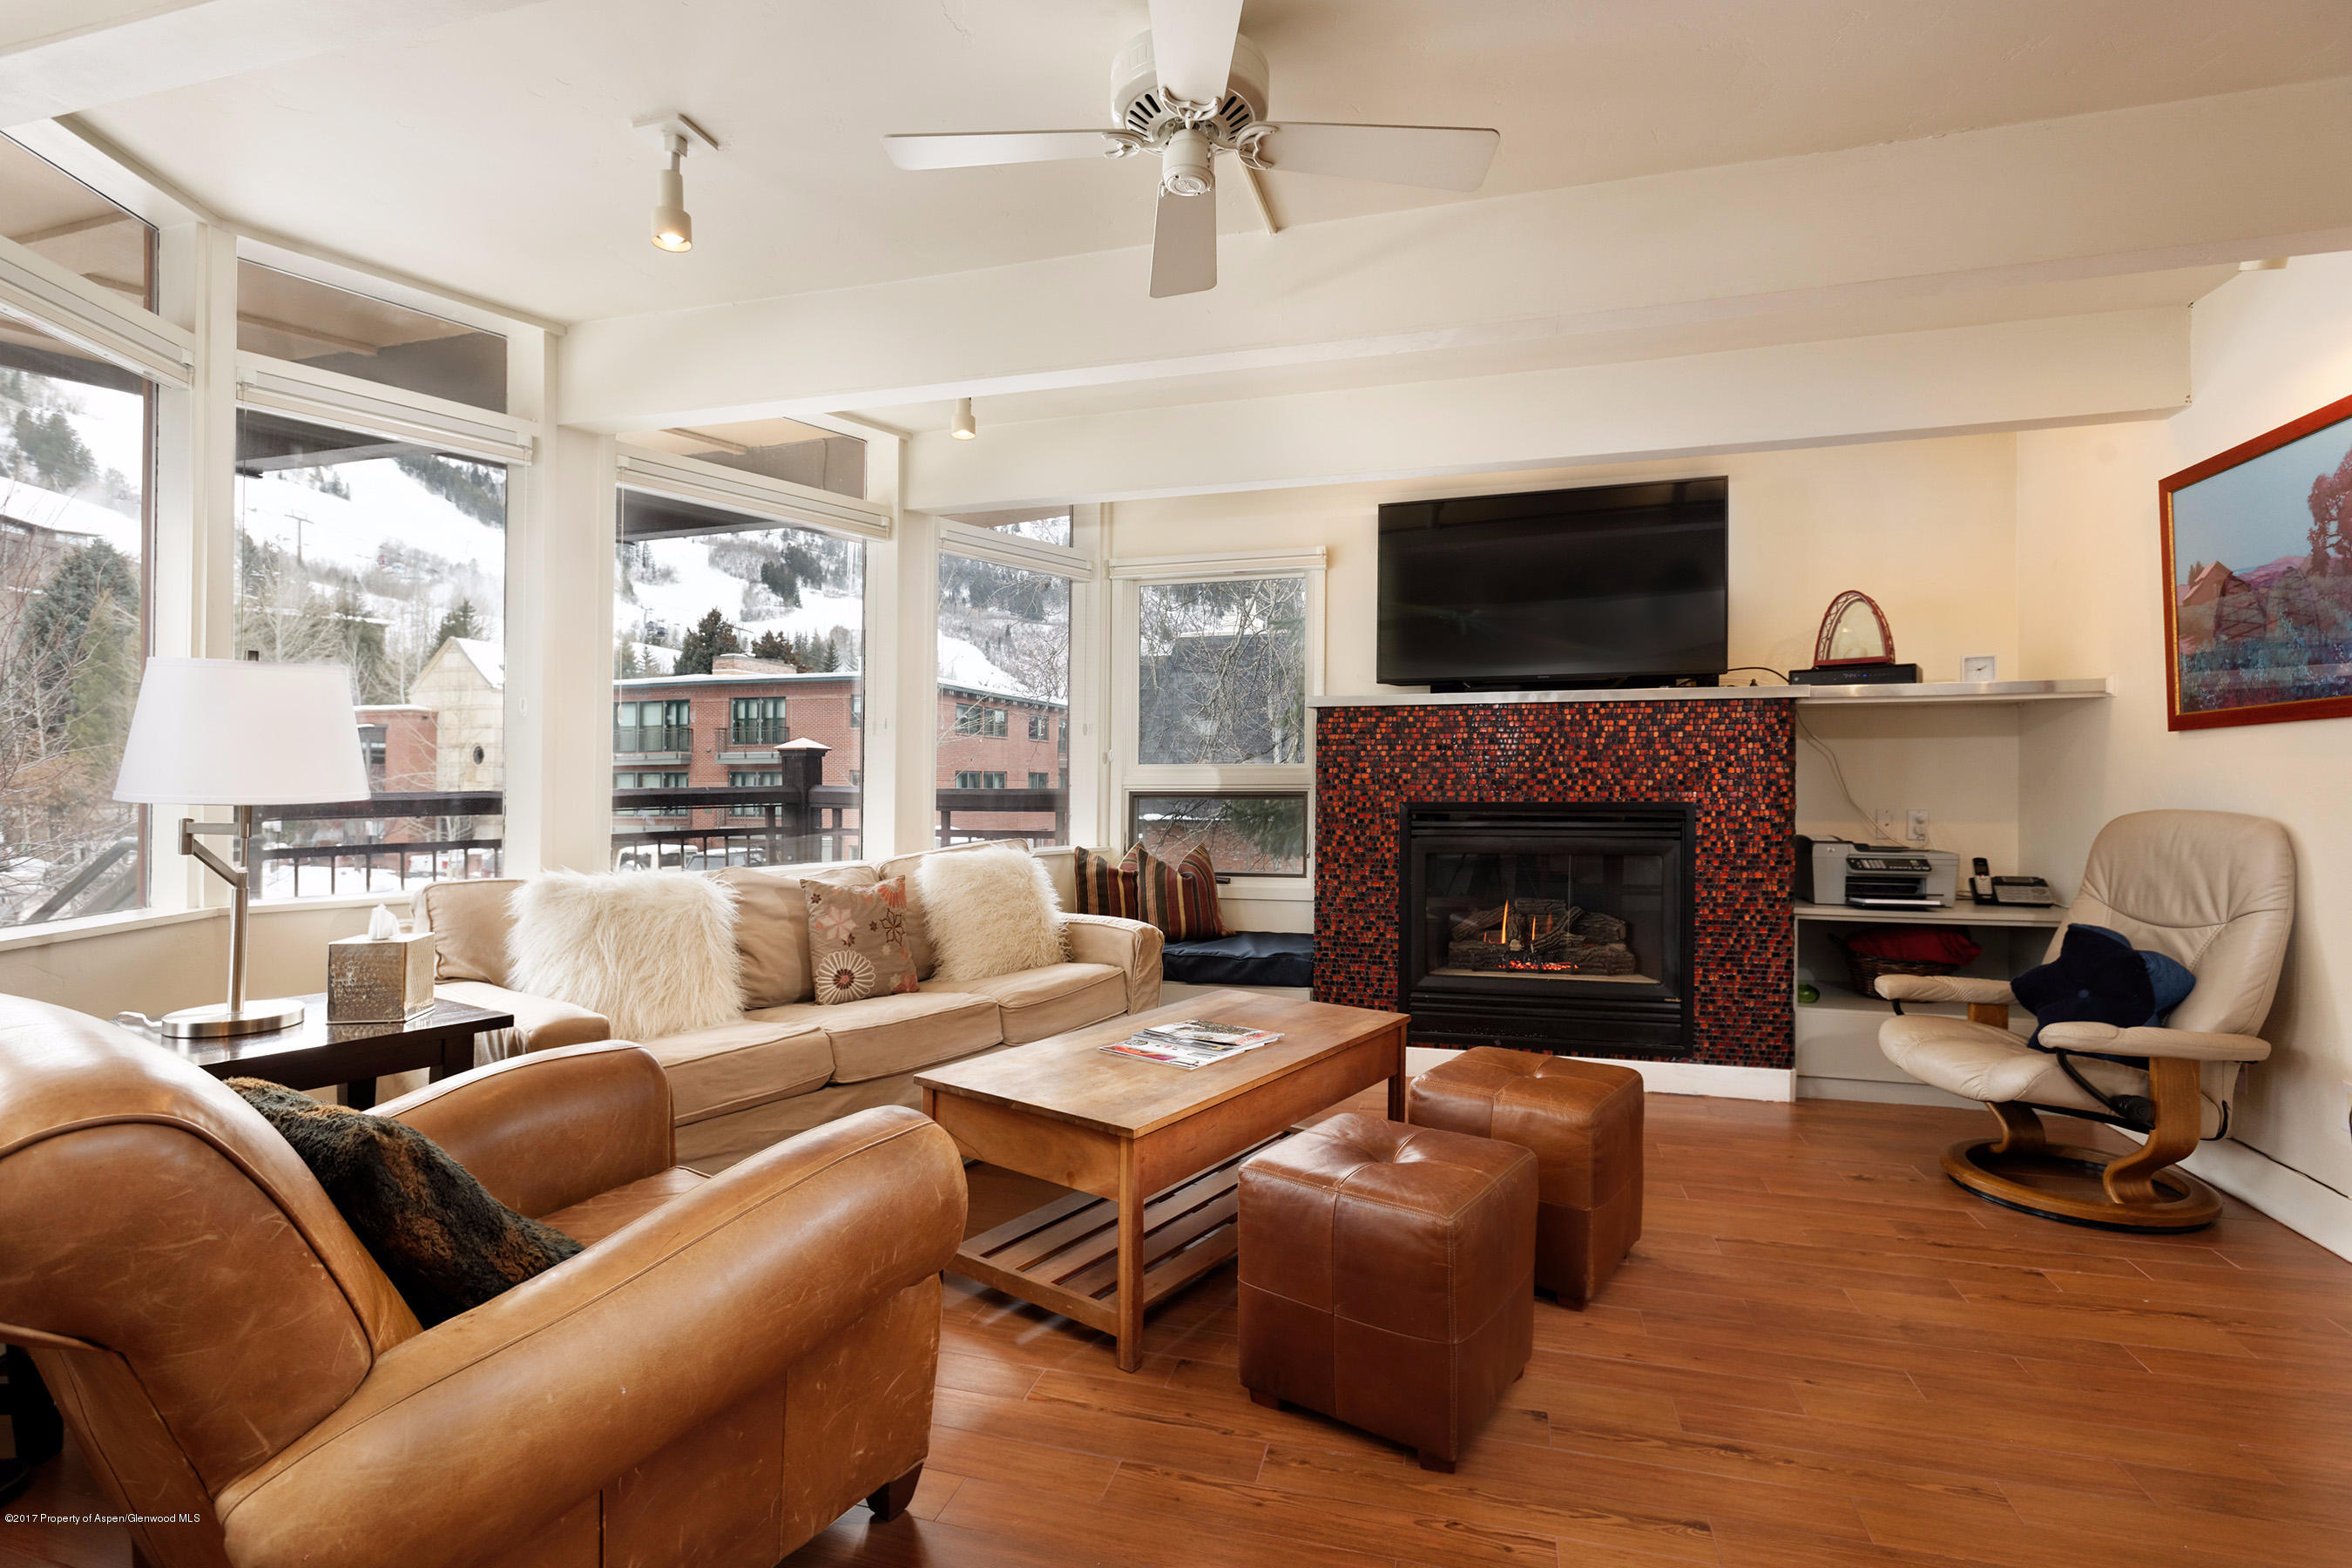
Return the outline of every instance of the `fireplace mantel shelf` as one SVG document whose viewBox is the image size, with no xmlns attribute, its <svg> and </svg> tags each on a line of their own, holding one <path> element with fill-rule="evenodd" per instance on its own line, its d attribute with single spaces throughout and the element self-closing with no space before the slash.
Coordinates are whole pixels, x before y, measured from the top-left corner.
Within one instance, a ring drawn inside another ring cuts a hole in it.
<svg viewBox="0 0 2352 1568">
<path fill-rule="evenodd" d="M 1488 706 L 1535 703 L 1780 700 L 1853 706 L 1881 705 L 1955 705 L 2001 706 L 2024 702 L 2100 699 L 2113 696 L 2112 677 L 2027 680 L 1837 686 L 1769 685 L 1454 693 L 1443 694 L 1400 691 L 1309 698 L 1309 706 L 1319 709 L 1418 706 Z"/>
</svg>

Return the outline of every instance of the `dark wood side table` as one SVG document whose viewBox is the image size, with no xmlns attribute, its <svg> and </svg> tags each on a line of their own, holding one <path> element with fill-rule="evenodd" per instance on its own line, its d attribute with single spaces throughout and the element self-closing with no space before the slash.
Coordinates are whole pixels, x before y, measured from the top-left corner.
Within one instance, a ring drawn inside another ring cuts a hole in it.
<svg viewBox="0 0 2352 1568">
<path fill-rule="evenodd" d="M 240 1037 L 206 1039 L 164 1039 L 150 1029 L 134 1030 L 219 1079 L 251 1076 L 300 1090 L 342 1085 L 344 1104 L 362 1110 L 374 1106 L 377 1078 L 423 1068 L 437 1082 L 472 1068 L 475 1035 L 514 1026 L 513 1015 L 441 998 L 431 1011 L 400 1023 L 329 1024 L 324 993 L 301 998 L 309 1005 L 303 1023 L 290 1029 Z"/>
</svg>

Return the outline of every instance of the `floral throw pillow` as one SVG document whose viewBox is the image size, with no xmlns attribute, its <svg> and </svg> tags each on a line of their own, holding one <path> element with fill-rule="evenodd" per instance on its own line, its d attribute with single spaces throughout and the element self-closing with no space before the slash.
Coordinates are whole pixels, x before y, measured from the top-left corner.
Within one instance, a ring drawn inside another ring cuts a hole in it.
<svg viewBox="0 0 2352 1568">
<path fill-rule="evenodd" d="M 894 878 L 865 889 L 811 882 L 803 884 L 809 910 L 809 939 L 814 998 L 819 1004 L 837 1005 L 889 994 L 914 993 L 918 988 L 917 968 L 906 940 L 908 911 L 905 879 Z"/>
</svg>

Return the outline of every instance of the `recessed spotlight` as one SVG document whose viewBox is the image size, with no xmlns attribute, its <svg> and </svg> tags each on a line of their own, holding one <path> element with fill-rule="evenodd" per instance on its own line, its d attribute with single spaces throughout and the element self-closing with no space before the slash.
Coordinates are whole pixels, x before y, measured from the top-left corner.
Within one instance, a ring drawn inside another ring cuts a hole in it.
<svg viewBox="0 0 2352 1568">
<path fill-rule="evenodd" d="M 652 213 L 650 238 L 655 247 L 669 252 L 684 252 L 693 248 L 692 219 L 685 205 L 681 162 L 696 144 L 715 153 L 719 143 L 684 114 L 670 113 L 647 117 L 633 122 L 635 130 L 656 140 L 667 163 L 657 175 L 656 201 Z"/>
<path fill-rule="evenodd" d="M 967 396 L 958 401 L 951 427 L 951 434 L 956 439 L 970 440 L 976 437 L 977 430 L 971 399 Z"/>
</svg>

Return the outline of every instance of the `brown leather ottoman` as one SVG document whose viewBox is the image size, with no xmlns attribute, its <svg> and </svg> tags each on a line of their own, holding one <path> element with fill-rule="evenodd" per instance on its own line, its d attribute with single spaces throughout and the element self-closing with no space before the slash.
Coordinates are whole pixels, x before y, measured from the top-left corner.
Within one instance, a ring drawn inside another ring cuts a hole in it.
<svg viewBox="0 0 2352 1568">
<path fill-rule="evenodd" d="M 1417 1449 L 1423 1468 L 1446 1471 L 1530 1358 L 1537 1162 L 1528 1151 L 1507 1143 L 1345 1113 L 1272 1146 L 1241 1166 L 1238 1198 L 1240 1379 L 1260 1405 L 1296 1404 Z"/>
<path fill-rule="evenodd" d="M 1642 1231 L 1643 1092 L 1640 1074 L 1627 1068 L 1493 1047 L 1477 1047 L 1413 1079 L 1408 1089 L 1407 1116 L 1412 1124 L 1501 1140 L 1532 1150 L 1541 1164 L 1534 1283 L 1565 1304 L 1582 1308 L 1615 1271 Z"/>
</svg>

